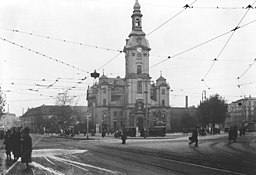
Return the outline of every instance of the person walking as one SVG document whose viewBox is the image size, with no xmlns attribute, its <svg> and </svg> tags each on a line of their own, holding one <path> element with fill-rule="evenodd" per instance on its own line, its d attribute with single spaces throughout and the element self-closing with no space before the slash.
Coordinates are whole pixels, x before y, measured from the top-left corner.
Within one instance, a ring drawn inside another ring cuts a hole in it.
<svg viewBox="0 0 256 175">
<path fill-rule="evenodd" d="M 12 160 L 11 157 L 11 131 L 9 130 L 8 129 L 4 137 L 5 151 L 6 149 L 7 160 Z"/>
<path fill-rule="evenodd" d="M 195 147 L 198 147 L 198 130 L 199 129 L 195 128 L 192 133 L 192 135 L 193 136 L 189 137 L 190 142 L 189 143 L 190 146 L 192 143 L 195 143 Z"/>
<path fill-rule="evenodd" d="M 25 129 L 24 127 L 23 134 L 23 138 L 21 144 L 22 142 L 22 150 L 21 159 L 21 163 L 25 163 L 26 165 L 26 167 L 25 171 L 28 171 L 29 169 L 29 163 L 33 162 L 32 161 L 31 157 L 32 151 L 32 139 L 29 133 L 30 131 L 30 130 L 27 126 Z"/>
<path fill-rule="evenodd" d="M 13 149 L 12 149 L 14 156 L 14 162 L 16 162 L 19 158 L 20 156 L 21 158 L 21 133 L 19 128 L 14 128 L 14 130 L 12 131 L 14 131 L 13 135 L 12 140 Z"/>
<path fill-rule="evenodd" d="M 126 144 L 127 134 L 125 129 L 123 129 L 123 131 L 121 135 L 122 144 Z"/>
</svg>

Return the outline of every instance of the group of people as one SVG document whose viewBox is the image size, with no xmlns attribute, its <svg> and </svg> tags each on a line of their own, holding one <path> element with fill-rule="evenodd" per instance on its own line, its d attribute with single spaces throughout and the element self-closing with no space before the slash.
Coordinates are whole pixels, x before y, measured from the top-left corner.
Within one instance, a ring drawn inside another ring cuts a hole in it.
<svg viewBox="0 0 256 175">
<path fill-rule="evenodd" d="M 29 163 L 31 162 L 32 144 L 32 139 L 30 135 L 29 136 L 29 131 L 31 131 L 27 127 L 22 130 L 19 128 L 16 127 L 9 130 L 5 133 L 4 140 L 5 147 L 7 158 L 8 160 L 12 160 L 12 154 L 13 156 L 13 161 L 15 162 L 20 158 L 21 158 L 21 162 L 26 164 L 26 169 L 24 170 L 29 170 Z"/>
</svg>

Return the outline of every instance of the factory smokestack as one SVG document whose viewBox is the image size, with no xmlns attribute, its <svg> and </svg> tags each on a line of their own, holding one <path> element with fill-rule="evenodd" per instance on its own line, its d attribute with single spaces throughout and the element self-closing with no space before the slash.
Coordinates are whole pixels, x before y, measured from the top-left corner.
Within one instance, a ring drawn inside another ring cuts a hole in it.
<svg viewBox="0 0 256 175">
<path fill-rule="evenodd" d="M 185 107 L 188 108 L 188 96 L 185 96 Z"/>
</svg>

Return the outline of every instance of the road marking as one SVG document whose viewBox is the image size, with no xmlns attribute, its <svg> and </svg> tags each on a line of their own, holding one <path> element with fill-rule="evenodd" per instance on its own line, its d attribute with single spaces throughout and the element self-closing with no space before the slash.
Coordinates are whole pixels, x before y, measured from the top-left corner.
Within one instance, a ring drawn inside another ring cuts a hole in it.
<svg viewBox="0 0 256 175">
<path fill-rule="evenodd" d="M 56 170 L 51 169 L 53 168 L 46 167 L 42 165 L 35 162 L 33 162 L 31 163 L 35 166 L 34 167 L 40 168 L 39 169 L 47 171 L 54 175 L 66 175 Z"/>
<path fill-rule="evenodd" d="M 54 165 L 55 164 L 51 161 L 45 156 L 43 156 L 47 161 Z"/>
<path fill-rule="evenodd" d="M 88 164 L 82 163 L 79 162 L 66 159 L 65 158 L 68 155 L 87 152 L 87 150 L 76 150 L 58 149 L 40 149 L 38 150 L 34 150 L 33 153 L 33 157 L 43 157 L 52 164 L 55 165 L 50 159 L 58 161 L 63 163 L 70 164 L 78 168 L 82 169 L 86 171 L 90 171 L 89 170 L 84 168 L 82 167 L 86 167 L 109 173 L 114 174 L 120 174 L 120 172 L 114 171 L 99 167 Z M 45 170 L 50 172 L 55 170 L 45 167 L 40 164 L 36 163 L 34 166 Z M 57 155 L 64 156 L 64 158 L 61 158 Z M 76 156 L 71 156 L 74 157 Z M 57 173 L 59 172 L 54 172 Z"/>
</svg>

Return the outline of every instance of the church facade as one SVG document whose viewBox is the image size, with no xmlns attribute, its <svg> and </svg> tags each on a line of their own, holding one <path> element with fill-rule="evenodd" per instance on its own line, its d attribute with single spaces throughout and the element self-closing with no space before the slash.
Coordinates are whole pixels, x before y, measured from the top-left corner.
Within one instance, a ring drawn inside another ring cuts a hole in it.
<svg viewBox="0 0 256 175">
<path fill-rule="evenodd" d="M 91 114 L 91 119 L 96 128 L 96 132 L 107 131 L 114 131 L 129 127 L 135 127 L 139 130 L 151 128 L 157 126 L 165 126 L 167 130 L 170 130 L 170 116 L 169 95 L 170 87 L 165 78 L 161 75 L 155 82 L 151 80 L 149 72 L 149 58 L 151 49 L 145 34 L 142 29 L 142 16 L 138 0 L 136 0 L 131 17 L 132 19 L 132 30 L 127 39 L 123 51 L 125 54 L 125 78 L 118 77 L 114 78 L 108 77 L 103 74 L 99 79 L 99 81 L 92 86 L 88 88 L 87 93 L 88 107 Z"/>
</svg>

